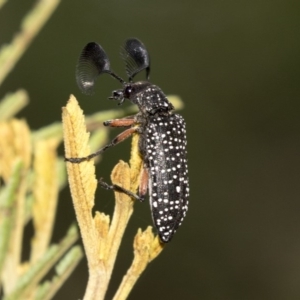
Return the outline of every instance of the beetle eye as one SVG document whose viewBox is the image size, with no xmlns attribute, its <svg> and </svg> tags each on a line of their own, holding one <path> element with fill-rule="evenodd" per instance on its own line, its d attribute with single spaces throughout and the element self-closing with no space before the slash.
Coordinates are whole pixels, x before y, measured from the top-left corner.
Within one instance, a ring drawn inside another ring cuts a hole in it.
<svg viewBox="0 0 300 300">
<path fill-rule="evenodd" d="M 129 99 L 132 92 L 132 90 L 133 90 L 131 85 L 130 85 L 126 87 L 124 91 L 124 97 L 128 99 Z"/>
</svg>

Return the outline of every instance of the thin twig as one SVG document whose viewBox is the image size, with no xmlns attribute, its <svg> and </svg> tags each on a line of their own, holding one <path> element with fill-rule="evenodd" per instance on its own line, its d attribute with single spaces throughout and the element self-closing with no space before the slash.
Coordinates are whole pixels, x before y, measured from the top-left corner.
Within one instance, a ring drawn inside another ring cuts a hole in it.
<svg viewBox="0 0 300 300">
<path fill-rule="evenodd" d="M 9 73 L 14 67 L 20 58 L 24 53 L 34 38 L 39 32 L 43 26 L 47 21 L 57 6 L 60 2 L 60 0 L 41 0 L 36 3 L 34 7 L 30 12 L 24 19 L 21 25 L 21 30 L 12 40 L 11 44 L 3 46 L 0 53 L 0 85 Z"/>
</svg>

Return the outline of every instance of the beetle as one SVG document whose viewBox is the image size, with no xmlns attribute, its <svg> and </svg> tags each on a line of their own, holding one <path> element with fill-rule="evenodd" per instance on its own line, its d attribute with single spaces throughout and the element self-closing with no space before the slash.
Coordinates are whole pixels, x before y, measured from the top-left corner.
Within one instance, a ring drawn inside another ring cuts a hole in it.
<svg viewBox="0 0 300 300">
<path fill-rule="evenodd" d="M 173 112 L 174 108 L 160 88 L 149 81 L 150 67 L 150 57 L 146 48 L 142 42 L 134 37 L 126 40 L 124 45 L 121 49 L 121 56 L 125 63 L 128 82 L 125 81 L 111 70 L 108 56 L 100 45 L 94 42 L 90 42 L 83 48 L 76 67 L 76 81 L 81 91 L 86 94 L 92 94 L 96 79 L 99 75 L 107 73 L 117 80 L 122 84 L 122 88 L 114 91 L 109 99 L 116 100 L 120 106 L 127 99 L 137 105 L 139 111 L 136 115 L 120 119 L 104 121 L 104 126 L 127 128 L 107 145 L 86 157 L 78 158 L 65 158 L 72 163 L 79 163 L 92 158 L 129 137 L 134 133 L 139 133 L 139 149 L 143 164 L 140 179 L 138 196 L 116 185 L 110 185 L 100 180 L 101 186 L 107 189 L 117 190 L 142 201 L 148 190 L 153 221 L 161 241 L 165 243 L 169 242 L 185 217 L 188 209 L 189 188 L 187 160 L 186 155 L 186 124 L 182 116 Z M 146 73 L 146 80 L 133 82 L 133 78 L 144 69 Z"/>
</svg>

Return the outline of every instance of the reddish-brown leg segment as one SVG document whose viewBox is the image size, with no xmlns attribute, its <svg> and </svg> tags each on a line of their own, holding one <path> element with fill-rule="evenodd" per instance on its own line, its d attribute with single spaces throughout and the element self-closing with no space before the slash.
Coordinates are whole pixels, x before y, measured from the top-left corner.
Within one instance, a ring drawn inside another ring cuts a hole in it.
<svg viewBox="0 0 300 300">
<path fill-rule="evenodd" d="M 148 171 L 144 166 L 141 171 L 140 179 L 139 190 L 139 196 L 143 199 L 147 192 L 148 188 L 148 184 L 149 176 Z"/>
<path fill-rule="evenodd" d="M 118 191 L 124 193 L 133 198 L 140 201 L 144 201 L 144 196 L 147 192 L 148 176 L 148 172 L 144 167 L 141 172 L 141 179 L 140 188 L 139 193 L 140 191 L 141 196 L 135 194 L 115 184 L 111 185 L 108 184 L 101 179 L 98 182 L 102 188 Z M 127 129 L 114 138 L 110 143 L 106 145 L 102 148 L 86 157 L 76 158 L 65 158 L 66 161 L 73 163 L 80 163 L 83 161 L 89 160 L 98 155 L 99 155 L 109 148 L 114 146 L 123 141 L 129 137 L 139 129 L 136 127 L 132 127 Z M 128 118 L 109 120 L 104 122 L 104 126 L 117 127 L 129 127 L 135 123 L 135 119 L 131 117 L 126 117 Z"/>
<path fill-rule="evenodd" d="M 128 118 L 118 119 L 108 120 L 103 123 L 105 126 L 114 127 L 128 127 L 134 124 L 135 120 L 131 117 L 132 118 Z"/>
<path fill-rule="evenodd" d="M 65 158 L 65 162 L 66 161 L 73 163 L 81 163 L 81 162 L 89 160 L 99 155 L 109 148 L 114 146 L 123 141 L 129 137 L 138 130 L 137 129 L 137 128 L 132 127 L 128 129 L 127 129 L 114 138 L 110 143 L 106 145 L 102 148 L 95 152 L 85 157 L 75 158 Z M 131 117 L 132 118 L 128 118 L 111 120 L 104 122 L 105 127 L 106 126 L 117 127 L 126 127 L 130 126 L 134 124 L 135 120 Z"/>
</svg>

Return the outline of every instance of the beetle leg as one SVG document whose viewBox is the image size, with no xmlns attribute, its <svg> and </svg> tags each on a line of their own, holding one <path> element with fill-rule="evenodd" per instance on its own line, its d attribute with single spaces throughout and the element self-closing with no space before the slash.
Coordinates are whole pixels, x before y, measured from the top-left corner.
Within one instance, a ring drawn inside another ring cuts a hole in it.
<svg viewBox="0 0 300 300">
<path fill-rule="evenodd" d="M 114 138 L 110 143 L 106 145 L 102 148 L 95 152 L 85 157 L 69 158 L 65 158 L 65 161 L 73 163 L 80 163 L 84 161 L 87 161 L 101 154 L 109 148 L 110 148 L 118 144 L 123 141 L 129 137 L 138 130 L 137 129 L 137 128 L 132 127 L 124 131 Z"/>
<path fill-rule="evenodd" d="M 123 193 L 136 200 L 138 200 L 142 202 L 144 199 L 136 194 L 118 185 L 114 184 L 110 185 L 103 181 L 102 178 L 98 181 L 98 182 L 101 187 L 106 189 L 108 190 L 112 190 L 117 191 Z"/>
<path fill-rule="evenodd" d="M 140 198 L 144 200 L 144 196 L 146 195 L 148 188 L 149 180 L 149 176 L 147 168 L 143 167 L 141 171 L 140 179 L 139 190 L 139 194 Z"/>
<path fill-rule="evenodd" d="M 132 125 L 136 122 L 133 116 L 128 116 L 128 117 L 120 119 L 116 119 L 108 120 L 104 122 L 103 123 L 104 126 L 115 127 L 128 127 Z"/>
</svg>

